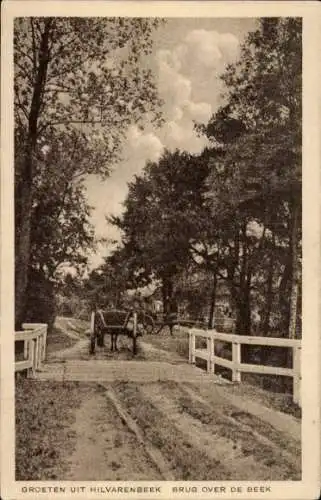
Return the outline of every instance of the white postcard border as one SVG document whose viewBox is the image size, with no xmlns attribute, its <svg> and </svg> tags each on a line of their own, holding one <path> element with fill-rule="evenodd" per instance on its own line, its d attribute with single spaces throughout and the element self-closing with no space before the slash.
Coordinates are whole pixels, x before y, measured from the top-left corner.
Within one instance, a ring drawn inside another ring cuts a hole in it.
<svg viewBox="0 0 321 500">
<path fill-rule="evenodd" d="M 321 38 L 320 7 L 317 2 L 147 2 L 94 2 L 11 1 L 2 4 L 2 79 L 1 96 L 2 100 L 1 119 L 2 130 L 1 145 L 1 330 L 1 495 L 4 499 L 39 498 L 84 498 L 82 491 L 72 493 L 70 487 L 86 487 L 85 498 L 159 498 L 228 498 L 232 497 L 243 498 L 308 499 L 317 497 L 320 480 L 320 328 L 320 183 L 320 70 L 319 51 Z M 242 482 L 238 481 L 206 482 L 116 482 L 108 482 L 109 487 L 132 486 L 161 487 L 161 493 L 106 493 L 90 492 L 91 487 L 107 487 L 105 482 L 14 482 L 14 386 L 13 373 L 14 357 L 12 335 L 14 328 L 14 296 L 13 273 L 14 260 L 13 203 L 13 104 L 12 66 L 13 58 L 12 35 L 13 17 L 18 16 L 29 16 L 33 15 L 121 16 L 168 17 L 247 17 L 294 16 L 303 17 L 303 222 L 303 333 L 302 366 L 302 405 L 303 409 L 302 430 L 302 454 L 303 472 L 302 481 L 285 482 Z M 26 493 L 22 488 L 31 487 L 66 487 L 66 493 Z M 172 492 L 173 486 L 198 487 L 197 491 L 181 494 Z M 260 493 L 247 490 L 256 486 L 268 487 L 272 490 Z M 226 487 L 226 492 L 205 491 L 201 488 Z"/>
</svg>

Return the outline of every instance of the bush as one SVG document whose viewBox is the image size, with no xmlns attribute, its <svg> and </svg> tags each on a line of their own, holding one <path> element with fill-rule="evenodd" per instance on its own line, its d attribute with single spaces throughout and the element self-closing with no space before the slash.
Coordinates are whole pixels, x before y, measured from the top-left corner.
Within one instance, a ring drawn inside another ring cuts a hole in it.
<svg viewBox="0 0 321 500">
<path fill-rule="evenodd" d="M 56 307 L 54 289 L 54 284 L 46 278 L 44 274 L 40 271 L 32 269 L 30 272 L 27 293 L 27 297 L 25 313 L 24 317 L 26 322 L 45 323 L 48 325 L 48 330 L 51 331 L 53 327 L 56 315 Z"/>
<path fill-rule="evenodd" d="M 78 297 L 73 295 L 67 296 L 59 294 L 56 298 L 56 307 L 57 315 L 62 316 L 72 317 L 78 319 L 88 320 L 90 316 L 90 307 L 87 301 Z"/>
</svg>

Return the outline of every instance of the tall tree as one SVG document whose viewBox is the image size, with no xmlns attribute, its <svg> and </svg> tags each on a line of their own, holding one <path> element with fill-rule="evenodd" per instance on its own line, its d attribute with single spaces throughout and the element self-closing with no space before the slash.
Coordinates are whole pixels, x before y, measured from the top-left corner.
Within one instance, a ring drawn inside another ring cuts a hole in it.
<svg viewBox="0 0 321 500">
<path fill-rule="evenodd" d="M 213 170 L 210 192 L 213 201 L 212 206 L 215 211 L 218 206 L 227 206 L 234 220 L 250 219 L 255 220 L 265 229 L 265 240 L 268 232 L 274 233 L 277 238 L 287 242 L 288 257 L 284 270 L 287 274 L 284 278 L 289 284 L 289 317 L 287 327 L 289 337 L 294 337 L 297 314 L 298 284 L 300 273 L 301 203 L 301 153 L 302 29 L 301 19 L 291 18 L 263 18 L 257 30 L 249 34 L 242 48 L 239 61 L 228 67 L 222 77 L 226 87 L 225 104 L 211 121 L 206 129 L 207 134 L 220 142 L 225 151 L 223 159 L 217 166 L 226 178 L 226 188 L 225 193 L 217 187 L 217 168 Z M 239 248 L 242 253 L 241 261 L 248 267 L 249 262 L 247 250 Z M 243 235 L 235 241 L 235 246 L 247 242 L 244 238 L 246 231 L 244 226 Z M 247 270 L 247 277 L 242 273 L 242 282 L 252 280 Z M 270 214 L 277 214 L 283 218 L 284 224 L 277 220 Z M 285 225 L 287 234 L 282 231 Z"/>
<path fill-rule="evenodd" d="M 51 148 L 51 151 L 43 152 L 42 158 L 38 157 L 36 174 L 34 180 L 34 191 L 31 223 L 30 242 L 31 256 L 30 254 L 27 290 L 27 299 L 24 314 L 24 319 L 33 322 L 42 320 L 52 326 L 55 316 L 55 292 L 65 270 L 71 267 L 81 272 L 87 264 L 87 252 L 95 248 L 94 229 L 90 223 L 90 209 L 85 198 L 83 184 L 80 178 L 71 179 L 69 174 L 70 162 L 59 150 Z"/>
<path fill-rule="evenodd" d="M 142 175 L 137 177 L 129 186 L 129 191 L 125 204 L 125 210 L 122 217 L 114 219 L 114 223 L 123 231 L 123 237 L 124 251 L 131 256 L 136 276 L 141 276 L 148 280 L 153 278 L 161 279 L 162 285 L 165 313 L 170 306 L 174 291 L 174 279 L 186 266 L 190 259 L 190 242 L 194 234 L 194 207 L 202 204 L 202 193 L 201 186 L 204 182 L 208 172 L 207 162 L 202 162 L 186 153 L 166 151 L 158 162 L 147 164 Z"/>
<path fill-rule="evenodd" d="M 140 18 L 48 18 L 16 18 L 14 28 L 14 50 L 15 136 L 17 155 L 15 196 L 16 204 L 16 324 L 20 323 L 23 318 L 24 300 L 27 283 L 30 249 L 30 237 L 35 177 L 39 152 L 58 133 L 67 137 L 71 144 L 70 155 L 82 152 L 81 162 L 73 164 L 75 168 L 74 175 L 87 173 L 108 174 L 111 161 L 117 160 L 122 139 L 130 122 L 141 122 L 143 115 L 158 120 L 159 115 L 157 111 L 159 102 L 150 70 L 140 64 L 141 56 L 150 53 L 152 31 L 160 21 Z"/>
</svg>

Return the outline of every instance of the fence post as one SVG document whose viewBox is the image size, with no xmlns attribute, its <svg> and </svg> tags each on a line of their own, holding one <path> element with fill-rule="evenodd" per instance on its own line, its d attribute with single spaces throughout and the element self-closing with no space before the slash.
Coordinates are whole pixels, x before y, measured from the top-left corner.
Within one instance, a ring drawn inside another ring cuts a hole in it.
<svg viewBox="0 0 321 500">
<path fill-rule="evenodd" d="M 210 338 L 207 337 L 207 368 L 207 372 L 210 373 L 211 369 L 211 351 Z"/>
<path fill-rule="evenodd" d="M 34 340 L 36 342 L 34 343 L 35 349 L 35 356 L 34 360 L 35 372 L 38 368 L 38 364 L 39 350 L 39 336 L 37 335 Z"/>
<path fill-rule="evenodd" d="M 41 333 L 38 338 L 38 370 L 42 369 L 41 368 L 42 362 L 42 333 Z"/>
<path fill-rule="evenodd" d="M 34 339 L 32 339 L 28 341 L 28 354 L 29 354 L 28 358 L 30 361 L 31 362 L 30 373 L 31 376 L 34 376 L 35 372 L 34 362 L 35 358 L 35 343 Z"/>
<path fill-rule="evenodd" d="M 37 343 L 37 363 L 36 368 L 38 371 L 41 367 L 41 354 L 42 346 L 41 344 L 42 340 L 42 336 L 39 334 L 37 337 L 36 341 Z"/>
<path fill-rule="evenodd" d="M 300 406 L 301 406 L 301 346 L 297 346 L 292 348 L 293 352 L 293 401 Z"/>
<path fill-rule="evenodd" d="M 42 360 L 44 361 L 46 357 L 47 338 L 47 331 L 48 327 L 46 324 L 44 328 L 43 339 L 43 347 Z"/>
<path fill-rule="evenodd" d="M 192 334 L 190 330 L 188 332 L 189 348 L 189 363 L 192 363 Z"/>
<path fill-rule="evenodd" d="M 191 364 L 195 364 L 195 335 L 190 329 L 189 334 L 189 361 Z"/>
<path fill-rule="evenodd" d="M 37 337 L 35 338 L 33 338 L 33 354 L 34 352 L 33 359 L 33 375 L 35 375 L 37 367 Z"/>
<path fill-rule="evenodd" d="M 95 313 L 93 310 L 91 313 L 90 329 L 90 331 L 91 336 L 94 332 L 94 325 L 95 317 Z"/>
<path fill-rule="evenodd" d="M 232 381 L 235 382 L 241 382 L 241 371 L 239 370 L 239 366 L 241 363 L 241 346 L 239 342 L 233 342 L 232 345 L 232 360 L 233 364 L 232 375 Z"/>
<path fill-rule="evenodd" d="M 46 347 L 45 340 L 45 329 L 43 329 L 43 331 L 41 335 L 41 361 L 44 361 L 45 359 L 45 351 Z"/>
<path fill-rule="evenodd" d="M 29 344 L 28 346 L 28 341 L 25 340 L 24 343 L 24 358 L 25 360 L 28 359 L 28 350 Z"/>
<path fill-rule="evenodd" d="M 42 357 L 43 341 L 43 337 L 42 333 L 40 333 L 38 338 L 39 344 L 39 352 L 38 365 L 38 369 L 41 369 L 42 361 Z"/>
<path fill-rule="evenodd" d="M 209 340 L 210 358 L 210 372 L 213 373 L 215 372 L 214 352 L 214 338 L 212 335 Z"/>
</svg>

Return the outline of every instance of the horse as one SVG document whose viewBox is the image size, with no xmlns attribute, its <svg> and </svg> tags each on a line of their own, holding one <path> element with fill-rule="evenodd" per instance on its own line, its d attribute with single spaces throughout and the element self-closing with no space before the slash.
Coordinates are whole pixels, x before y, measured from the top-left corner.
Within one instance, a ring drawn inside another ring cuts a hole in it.
<svg viewBox="0 0 321 500">
<path fill-rule="evenodd" d="M 97 346 L 104 347 L 104 338 L 105 334 L 110 334 L 111 338 L 111 351 L 118 351 L 117 342 L 118 336 L 122 334 L 127 336 L 133 338 L 133 353 L 136 354 L 136 336 L 142 335 L 137 330 L 136 318 L 133 311 L 117 310 L 110 310 L 104 311 L 101 309 L 92 312 L 91 323 L 90 353 L 94 354 L 97 340 Z"/>
</svg>

